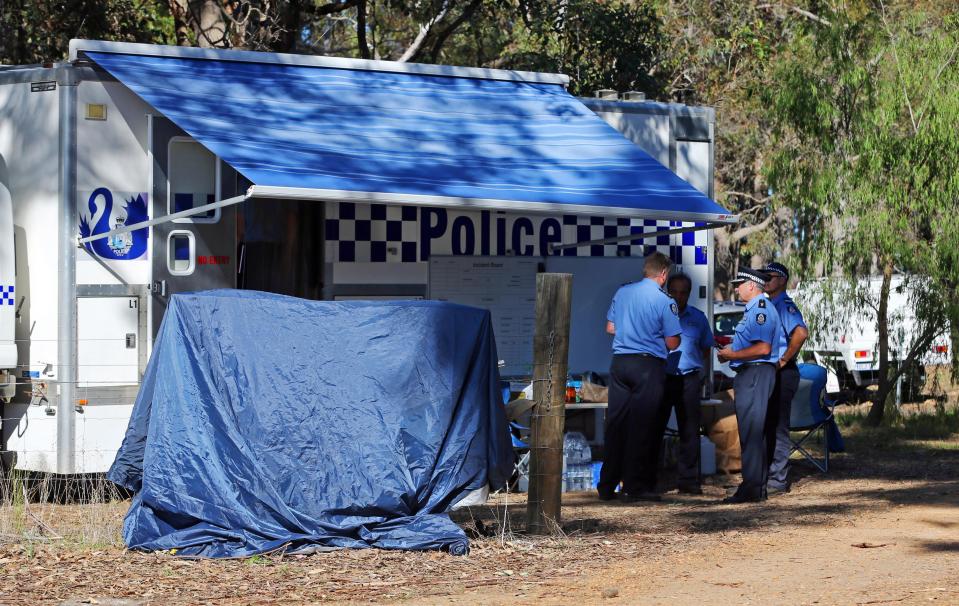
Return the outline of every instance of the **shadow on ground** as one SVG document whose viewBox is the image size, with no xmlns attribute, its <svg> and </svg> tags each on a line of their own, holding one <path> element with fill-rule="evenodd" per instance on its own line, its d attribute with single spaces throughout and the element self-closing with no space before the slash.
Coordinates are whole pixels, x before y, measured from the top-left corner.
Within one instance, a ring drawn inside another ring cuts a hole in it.
<svg viewBox="0 0 959 606">
<path fill-rule="evenodd" d="M 891 506 L 959 507 L 959 443 L 948 426 L 944 432 L 945 440 L 932 438 L 941 431 L 925 422 L 921 428 L 880 429 L 854 428 L 846 432 L 846 452 L 832 456 L 829 473 L 821 473 L 806 462 L 795 460 L 791 470 L 792 492 L 775 496 L 763 503 L 733 506 L 720 504 L 726 486 L 738 483 L 730 477 L 716 476 L 707 481 L 705 497 L 689 497 L 666 493 L 661 503 L 624 504 L 613 502 L 600 502 L 594 493 L 569 493 L 563 495 L 562 529 L 568 535 L 638 535 L 672 532 L 705 534 L 773 528 L 818 526 L 834 524 L 857 514 L 886 510 Z M 526 523 L 525 495 L 498 496 L 491 504 L 455 512 L 454 519 L 475 536 L 525 532 Z M 941 542 L 924 547 L 930 550 L 947 551 L 956 550 L 957 542 Z M 674 480 L 667 471 L 664 487 L 668 489 Z M 955 521 L 942 524 L 959 525 Z"/>
</svg>

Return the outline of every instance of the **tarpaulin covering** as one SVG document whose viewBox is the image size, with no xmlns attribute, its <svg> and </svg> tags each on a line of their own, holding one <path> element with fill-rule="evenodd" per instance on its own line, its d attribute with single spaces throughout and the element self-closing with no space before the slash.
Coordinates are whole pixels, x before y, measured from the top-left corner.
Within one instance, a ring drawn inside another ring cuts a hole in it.
<svg viewBox="0 0 959 606">
<path fill-rule="evenodd" d="M 159 46 L 134 45 L 95 43 L 87 56 L 257 186 L 315 191 L 318 199 L 342 200 L 345 192 L 375 196 L 401 195 L 406 203 L 539 212 L 586 213 L 668 219 L 731 221 L 733 216 L 622 135 L 551 78 L 535 81 L 536 73 L 516 80 L 389 71 L 388 62 L 355 62 L 369 67 L 352 69 L 288 63 L 290 56 L 253 53 L 230 51 L 187 51 Z M 202 58 L 179 56 L 202 53 Z"/>
<path fill-rule="evenodd" d="M 123 443 L 108 478 L 136 493 L 124 523 L 123 534 L 129 548 L 148 550 L 177 549 L 179 554 L 209 557 L 245 556 L 285 548 L 292 550 L 326 547 L 372 547 L 406 549 L 443 549 L 463 554 L 469 545 L 463 531 L 443 513 L 472 490 L 504 485 L 512 468 L 512 452 L 498 381 L 495 349 L 489 311 L 447 303 L 426 301 L 370 302 L 318 302 L 259 292 L 223 290 L 172 296 Z"/>
</svg>

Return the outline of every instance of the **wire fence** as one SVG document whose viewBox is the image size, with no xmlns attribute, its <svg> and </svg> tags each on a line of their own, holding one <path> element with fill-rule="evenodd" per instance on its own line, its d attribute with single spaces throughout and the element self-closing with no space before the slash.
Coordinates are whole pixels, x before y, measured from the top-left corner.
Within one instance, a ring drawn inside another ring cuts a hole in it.
<svg viewBox="0 0 959 606">
<path fill-rule="evenodd" d="M 6 469 L 0 483 L 0 543 L 32 544 L 53 542 L 88 547 L 122 546 L 122 519 L 129 505 L 125 491 L 110 482 L 101 474 L 63 475 Z"/>
<path fill-rule="evenodd" d="M 6 377 L 0 376 L 0 394 L 4 397 L 0 417 L 0 541 L 21 543 L 54 542 L 92 546 L 121 545 L 122 518 L 129 505 L 127 492 L 106 479 L 105 474 L 115 457 L 125 433 L 144 369 L 146 344 L 140 339 L 84 337 L 77 339 L 78 362 L 73 369 L 56 364 L 58 340 L 35 338 L 16 340 L 22 360 L 29 354 L 30 363 L 7 369 Z M 72 415 L 73 435 L 72 456 L 74 468 L 71 474 L 58 474 L 58 424 L 63 413 Z M 67 409 L 59 406 L 59 394 L 65 391 L 73 393 Z M 74 381 L 64 381 L 72 374 Z"/>
</svg>

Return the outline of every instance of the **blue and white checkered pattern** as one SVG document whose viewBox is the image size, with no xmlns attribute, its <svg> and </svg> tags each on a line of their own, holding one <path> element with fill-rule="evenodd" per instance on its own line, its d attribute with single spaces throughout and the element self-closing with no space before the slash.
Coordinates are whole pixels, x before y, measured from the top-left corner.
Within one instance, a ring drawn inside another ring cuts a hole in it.
<svg viewBox="0 0 959 606">
<path fill-rule="evenodd" d="M 327 260 L 345 262 L 418 262 L 420 255 L 418 244 L 419 236 L 419 211 L 418 207 L 375 204 L 332 203 L 327 205 L 327 216 L 325 230 Z"/>
<path fill-rule="evenodd" d="M 0 285 L 0 305 L 7 305 L 12 306 L 15 304 L 14 287 L 13 285 L 6 286 Z"/>
<path fill-rule="evenodd" d="M 417 207 L 378 204 L 328 203 L 325 230 L 327 260 L 333 262 L 422 262 L 428 260 L 420 241 L 420 223 L 421 209 Z M 554 254 L 595 257 L 644 256 L 655 250 L 668 255 L 675 263 L 690 266 L 707 264 L 707 235 L 705 230 L 657 237 L 656 242 L 640 240 L 626 241 L 618 243 L 565 249 Z M 650 233 L 693 224 L 686 222 L 564 215 L 552 219 L 562 236 L 562 243 L 580 242 L 634 234 Z M 446 234 L 431 242 L 430 253 L 437 255 L 457 254 L 452 245 L 451 227 L 458 216 L 468 216 L 477 227 L 480 213 L 449 210 Z M 535 257 L 541 254 L 539 235 L 524 229 L 520 237 L 518 255 L 531 248 Z M 474 254 L 497 254 L 497 250 L 512 249 L 512 244 L 497 247 L 495 242 L 489 242 L 484 252 L 481 244 L 475 243 Z M 491 213 L 489 230 L 491 239 L 496 239 L 495 221 L 507 218 L 510 223 L 517 217 L 499 213 Z M 541 228 L 544 217 L 533 217 L 530 223 Z M 506 230 L 507 241 L 511 239 L 510 230 Z M 476 226 L 476 238 L 481 237 Z"/>
</svg>

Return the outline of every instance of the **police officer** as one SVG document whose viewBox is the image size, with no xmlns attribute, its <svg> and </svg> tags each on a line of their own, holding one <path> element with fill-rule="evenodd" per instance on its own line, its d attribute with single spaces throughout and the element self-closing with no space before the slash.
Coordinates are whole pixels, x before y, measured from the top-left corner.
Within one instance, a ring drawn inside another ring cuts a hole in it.
<svg viewBox="0 0 959 606">
<path fill-rule="evenodd" d="M 605 435 L 605 456 L 598 486 L 600 500 L 616 499 L 616 489 L 622 481 L 622 497 L 623 501 L 661 500 L 656 492 L 658 454 L 662 441 L 662 429 L 659 425 L 667 352 L 679 347 L 681 330 L 677 304 L 661 289 L 666 281 L 671 263 L 668 257 L 656 251 L 645 258 L 644 280 L 621 287 L 615 294 L 607 315 L 607 333 L 614 335 Z"/>
<path fill-rule="evenodd" d="M 732 343 L 717 353 L 720 361 L 728 361 L 737 374 L 734 380 L 735 407 L 742 453 L 742 483 L 733 495 L 726 498 L 725 503 L 759 502 L 765 499 L 769 465 L 765 434 L 765 424 L 770 397 L 775 385 L 776 371 L 780 357 L 779 346 L 780 322 L 778 314 L 764 292 L 769 275 L 757 270 L 741 268 L 733 282 L 738 298 L 746 303 L 744 316 L 736 328 Z"/>
<path fill-rule="evenodd" d="M 766 436 L 770 466 L 767 487 L 767 495 L 789 491 L 788 474 L 788 463 L 791 447 L 789 436 L 789 427 L 792 400 L 798 390 L 800 378 L 796 357 L 808 336 L 808 330 L 801 313 L 794 302 L 786 293 L 789 277 L 788 269 L 784 265 L 775 262 L 767 265 L 764 270 L 770 277 L 764 290 L 779 314 L 782 326 L 779 337 L 779 347 L 781 352 L 775 385 L 769 404 L 766 427 Z"/>
<path fill-rule="evenodd" d="M 704 313 L 696 308 L 688 305 L 692 284 L 691 279 L 686 274 L 674 274 L 667 280 L 667 293 L 675 300 L 679 310 L 679 318 L 682 330 L 680 347 L 667 356 L 662 427 L 667 423 L 671 409 L 675 407 L 680 441 L 677 465 L 678 471 L 678 489 L 680 493 L 693 494 L 702 494 L 700 471 L 701 390 L 703 382 L 705 362 L 710 354 L 714 339 L 709 323 Z"/>
</svg>

